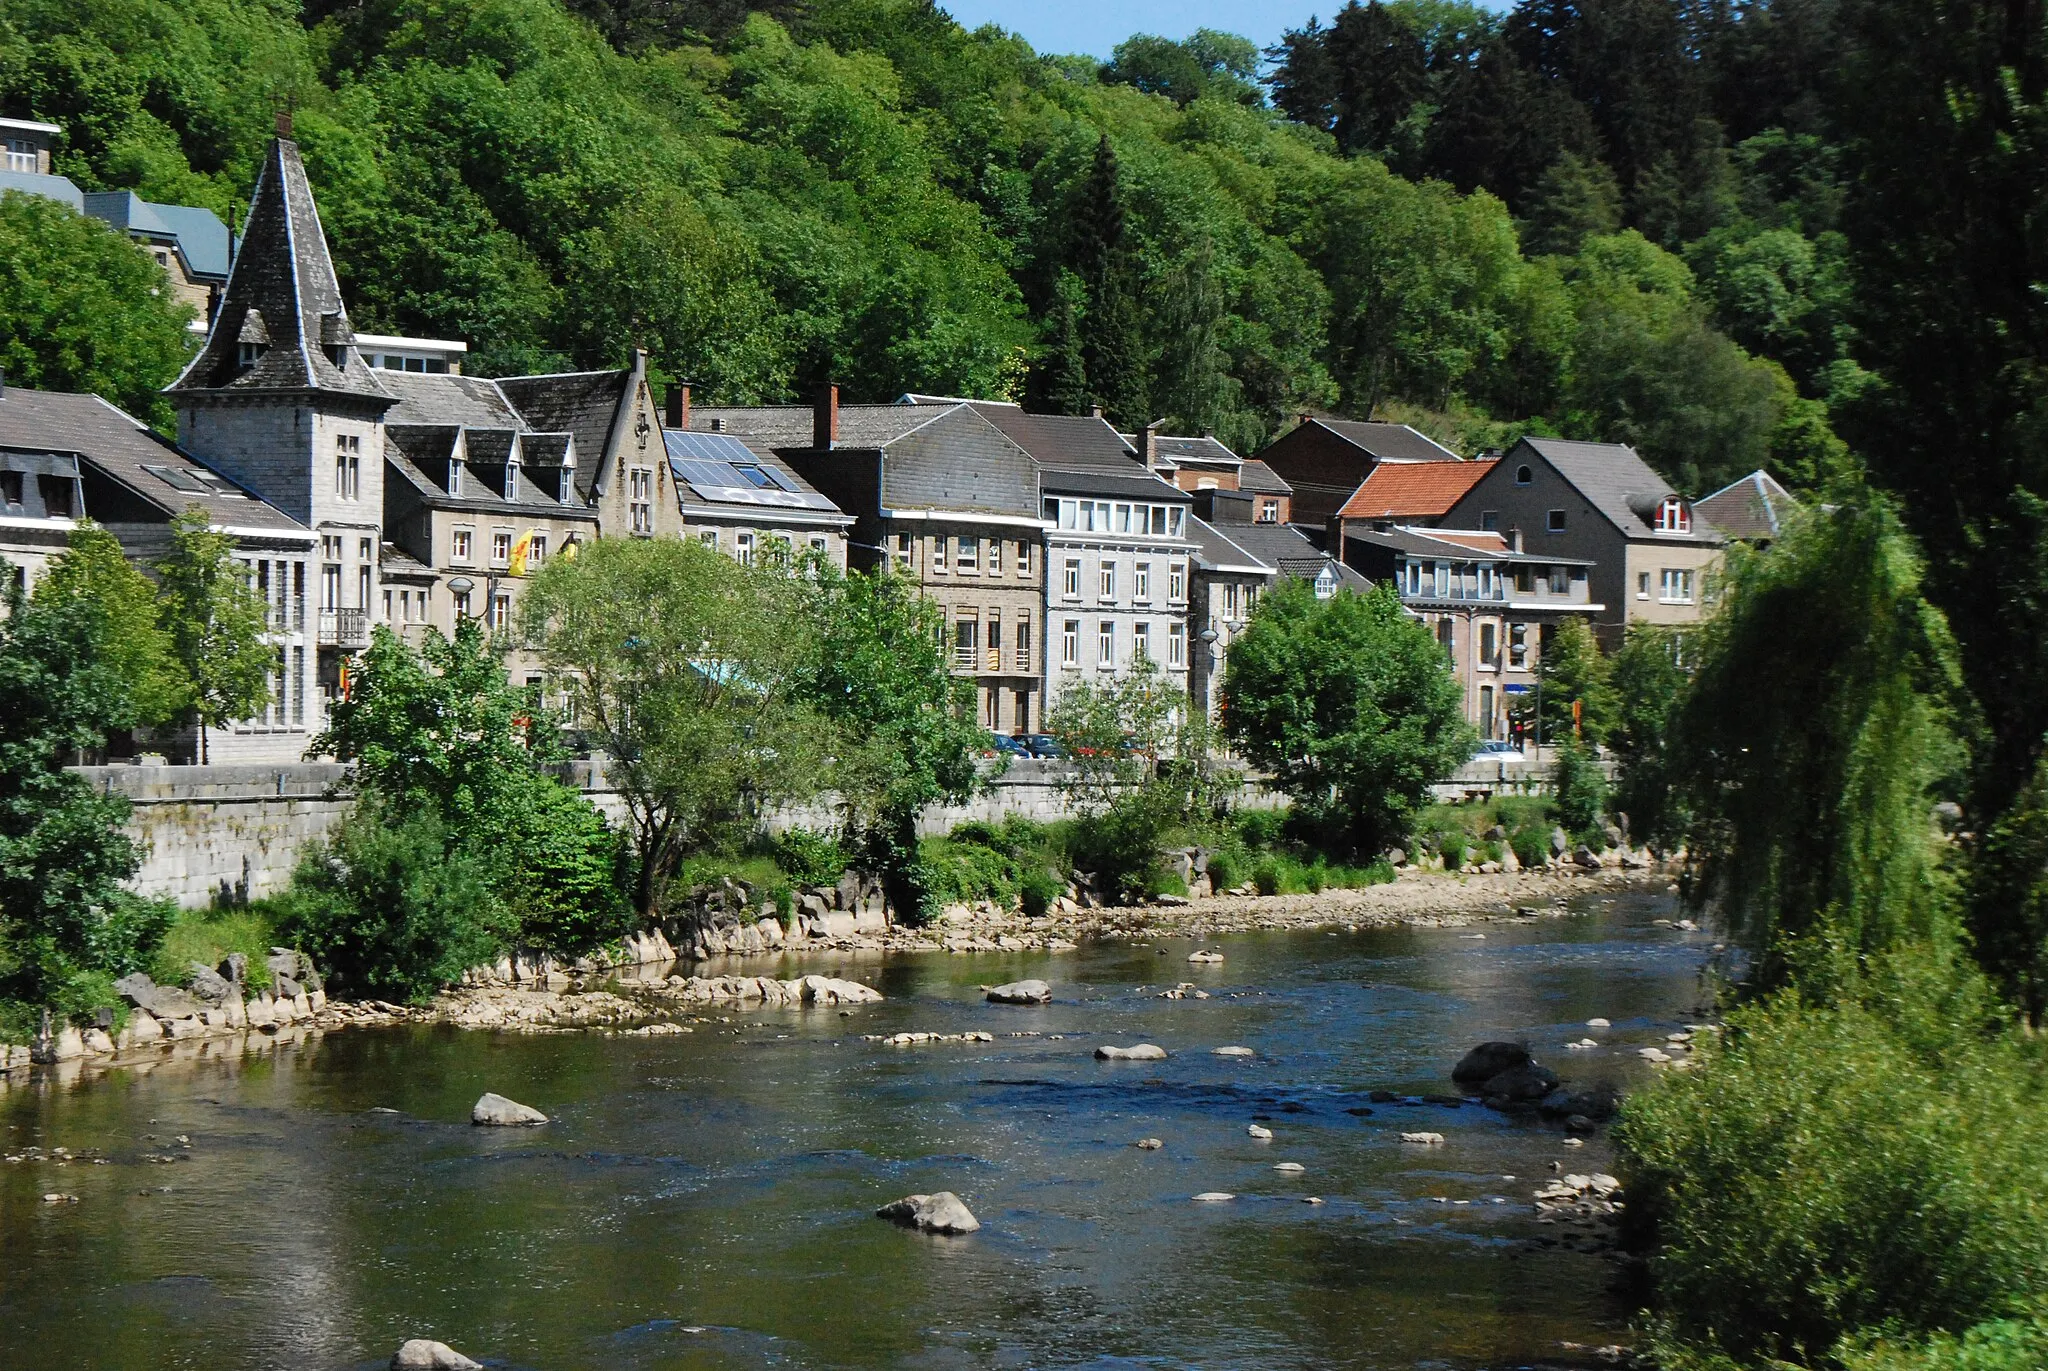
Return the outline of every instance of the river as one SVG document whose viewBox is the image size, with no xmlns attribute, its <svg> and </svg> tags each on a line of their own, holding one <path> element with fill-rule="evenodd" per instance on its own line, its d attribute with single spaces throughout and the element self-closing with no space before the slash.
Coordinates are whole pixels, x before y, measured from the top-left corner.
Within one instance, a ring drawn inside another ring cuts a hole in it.
<svg viewBox="0 0 2048 1371">
<path fill-rule="evenodd" d="M 431 1028 L 346 1030 L 273 1054 L 0 1092 L 0 1152 L 98 1149 L 108 1163 L 0 1162 L 0 1370 L 381 1368 L 405 1337 L 435 1336 L 494 1366 L 550 1371 L 903 1367 L 1504 1368 L 1590 1364 L 1559 1345 L 1626 1340 L 1613 1258 L 1556 1242 L 1529 1200 L 1554 1159 L 1579 1172 L 1610 1168 L 1604 1136 L 1567 1150 L 1560 1128 L 1469 1106 L 1366 1104 L 1363 1092 L 1440 1093 L 1464 1048 L 1488 1037 L 1521 1038 L 1571 1081 L 1638 1082 L 1647 1068 L 1634 1054 L 1695 1014 L 1708 938 L 1653 923 L 1672 914 L 1666 897 L 1627 893 L 1590 900 L 1575 916 L 1461 928 L 1250 934 L 1223 939 L 1224 964 L 1189 967 L 1190 943 L 1091 945 L 1066 954 L 923 955 L 785 966 L 857 974 L 891 998 L 853 1011 L 718 1013 L 688 1036 L 509 1035 Z M 940 1188 L 959 1192 L 985 1226 L 965 1238 L 924 1237 L 871 1217 L 879 1203 Z M 491 1089 L 552 1114 L 541 1130 L 472 1128 L 468 1107 Z M 1032 1008 L 985 1005 L 976 987 L 1027 976 L 1053 981 L 1055 1002 Z M 887 1047 L 863 1033 L 988 1030 L 996 1041 Z M 1166 1062 L 1097 1063 L 1095 1045 L 1143 1041 L 1168 1048 Z M 1599 1052 L 1566 1052 L 1594 1015 L 1612 1020 Z M 1156 992 L 1186 979 L 1212 997 L 1162 1000 Z M 1402 1144 L 1402 1131 L 1441 1131 L 1440 1149 Z M 1225 1043 L 1254 1048 L 1251 1059 L 1212 1056 Z"/>
</svg>

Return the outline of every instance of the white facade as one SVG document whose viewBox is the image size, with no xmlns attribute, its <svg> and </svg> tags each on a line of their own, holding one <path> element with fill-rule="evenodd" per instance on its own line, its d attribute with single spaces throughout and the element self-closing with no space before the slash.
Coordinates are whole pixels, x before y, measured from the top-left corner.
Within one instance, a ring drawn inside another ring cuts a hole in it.
<svg viewBox="0 0 2048 1371">
<path fill-rule="evenodd" d="M 1043 504 L 1047 523 L 1045 691 L 1050 705 L 1066 687 L 1078 682 L 1099 684 L 1125 673 L 1141 655 L 1151 657 L 1174 686 L 1186 689 L 1192 651 L 1188 618 L 1195 549 L 1188 539 L 1188 510 L 1183 504 L 1047 495 Z"/>
</svg>

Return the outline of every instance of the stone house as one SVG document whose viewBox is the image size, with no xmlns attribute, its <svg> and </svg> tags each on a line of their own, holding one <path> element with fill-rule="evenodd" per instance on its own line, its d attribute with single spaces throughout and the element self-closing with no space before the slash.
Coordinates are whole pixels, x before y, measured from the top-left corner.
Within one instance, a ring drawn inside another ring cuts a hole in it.
<svg viewBox="0 0 2048 1371">
<path fill-rule="evenodd" d="M 1787 514 L 1798 508 L 1799 502 L 1769 473 L 1758 470 L 1693 503 L 1693 514 L 1729 539 L 1765 548 L 1778 537 Z"/>
<path fill-rule="evenodd" d="M 170 524 L 176 515 L 197 509 L 213 529 L 235 537 L 235 554 L 269 608 L 267 640 L 276 653 L 268 703 L 257 715 L 208 734 L 208 756 L 216 762 L 296 762 L 326 720 L 321 696 L 311 683 L 315 632 L 305 604 L 317 536 L 304 526 L 163 440 L 145 425 L 97 396 L 35 391 L 0 386 L 0 557 L 10 563 L 18 583 L 32 588 L 82 518 L 91 518 L 113 534 L 131 558 L 147 566 L 168 552 Z M 188 730 L 150 738 L 144 745 L 189 760 L 196 754 L 196 737 Z"/>
<path fill-rule="evenodd" d="M 663 439 L 686 535 L 749 562 L 764 548 L 783 543 L 794 552 L 819 552 L 842 571 L 848 567 L 848 537 L 855 520 L 812 486 L 764 440 L 749 441 L 740 434 L 692 429 L 689 386 L 672 386 L 667 397 Z"/>
<path fill-rule="evenodd" d="M 938 604 L 956 674 L 975 683 L 978 720 L 990 730 L 1021 735 L 1043 727 L 1045 527 L 1040 515 L 1038 471 L 1027 453 L 969 403 L 839 405 L 836 388 L 828 387 L 813 406 L 693 409 L 690 431 L 739 437 L 754 451 L 772 451 L 812 489 L 852 518 L 846 536 L 849 566 L 857 570 L 891 569 L 914 580 L 921 594 Z"/>
<path fill-rule="evenodd" d="M 1347 533 L 1346 560 L 1354 570 L 1396 588 L 1405 608 L 1432 629 L 1463 692 L 1466 717 L 1486 740 L 1510 737 L 1514 702 L 1535 690 L 1537 668 L 1557 626 L 1573 616 L 1591 622 L 1606 608 L 1589 594 L 1593 563 L 1552 553 L 1524 552 L 1516 536 L 1489 531 L 1397 527 L 1386 531 L 1361 527 Z"/>
<path fill-rule="evenodd" d="M 1611 651 L 1631 623 L 1680 625 L 1697 622 L 1704 613 L 1707 580 L 1719 568 L 1725 538 L 1702 519 L 1694 519 L 1693 508 L 1629 446 L 1526 436 L 1489 468 L 1442 520 L 1444 527 L 1497 531 L 1541 557 L 1589 562 L 1589 600 L 1599 605 L 1592 624 Z"/>
</svg>

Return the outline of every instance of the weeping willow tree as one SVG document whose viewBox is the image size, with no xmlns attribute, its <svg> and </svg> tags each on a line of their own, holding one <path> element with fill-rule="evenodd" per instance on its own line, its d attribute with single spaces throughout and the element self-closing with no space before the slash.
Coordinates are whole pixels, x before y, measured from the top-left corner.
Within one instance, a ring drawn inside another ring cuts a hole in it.
<svg viewBox="0 0 2048 1371">
<path fill-rule="evenodd" d="M 1946 621 L 1921 595 L 1922 563 L 1889 504 L 1873 493 L 1857 492 L 1844 503 L 1803 514 L 1767 553 L 1732 552 L 1720 611 L 1698 637 L 1699 673 L 1676 715 L 1672 737 L 1694 821 L 1691 836 L 1699 898 L 1717 905 L 1752 955 L 1760 989 L 1798 978 L 1812 991 L 1825 992 L 1824 969 L 1906 941 L 1944 940 L 1949 912 L 1933 809 L 1937 790 L 1963 762 L 1960 673 Z"/>
</svg>

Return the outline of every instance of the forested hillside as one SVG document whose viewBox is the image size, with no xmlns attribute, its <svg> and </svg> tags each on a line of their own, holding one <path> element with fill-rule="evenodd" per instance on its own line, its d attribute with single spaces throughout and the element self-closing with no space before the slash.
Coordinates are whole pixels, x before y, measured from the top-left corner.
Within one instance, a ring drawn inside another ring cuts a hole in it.
<svg viewBox="0 0 2048 1371">
<path fill-rule="evenodd" d="M 1814 86 L 1832 51 L 1831 4 L 1526 3 L 1506 17 L 1431 0 L 1346 8 L 1327 29 L 1302 16 L 1265 85 L 1257 50 L 1228 34 L 1128 41 L 1110 63 L 1042 55 L 992 30 L 967 33 L 924 0 L 577 0 L 579 13 L 550 0 L 5 0 L 0 5 L 0 108 L 66 127 L 58 169 L 80 183 L 237 212 L 278 106 L 290 104 L 360 326 L 472 340 L 479 371 L 614 363 L 634 341 L 721 401 L 792 398 L 829 373 L 864 400 L 907 390 L 1016 395 L 1052 409 L 1100 401 L 1123 423 L 1162 417 L 1254 449 L 1304 408 L 1413 417 L 1469 451 L 1525 425 L 1630 441 L 1693 490 L 1764 464 L 1808 484 L 1842 460 L 1824 410 L 1859 381 L 1846 352 L 1834 163 Z M 1728 9 L 1704 44 L 1688 14 Z"/>
</svg>

